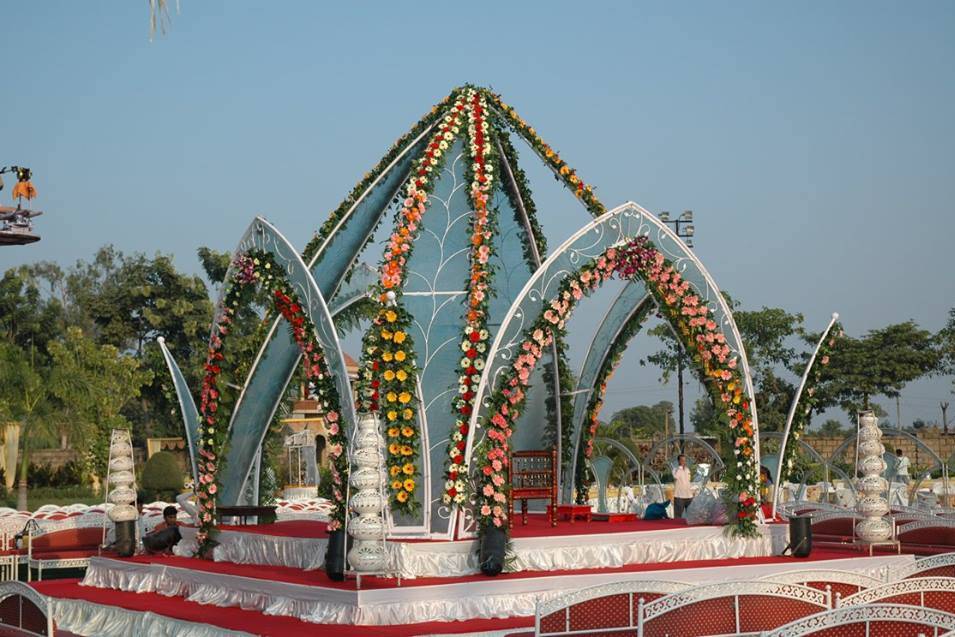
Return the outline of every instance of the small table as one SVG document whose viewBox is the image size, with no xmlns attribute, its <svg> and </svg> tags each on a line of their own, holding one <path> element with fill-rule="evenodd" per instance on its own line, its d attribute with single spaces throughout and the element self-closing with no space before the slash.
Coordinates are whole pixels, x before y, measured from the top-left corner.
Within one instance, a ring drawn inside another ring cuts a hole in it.
<svg viewBox="0 0 955 637">
<path fill-rule="evenodd" d="M 572 523 L 579 518 L 589 522 L 591 521 L 592 508 L 588 505 L 560 504 L 557 507 L 557 519 L 568 519 Z M 550 517 L 551 511 L 551 507 L 549 504 L 547 510 L 548 517 Z"/>
<path fill-rule="evenodd" d="M 274 517 L 276 508 L 275 506 L 244 506 L 218 506 L 216 510 L 220 520 L 224 517 L 237 517 L 240 521 L 239 525 L 248 525 L 248 518 L 255 517 Z"/>
</svg>

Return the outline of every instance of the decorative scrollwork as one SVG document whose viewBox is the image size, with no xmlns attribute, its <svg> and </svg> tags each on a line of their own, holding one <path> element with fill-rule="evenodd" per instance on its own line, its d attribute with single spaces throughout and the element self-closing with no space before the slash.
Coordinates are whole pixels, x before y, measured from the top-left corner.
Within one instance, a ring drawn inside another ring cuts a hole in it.
<svg viewBox="0 0 955 637">
<path fill-rule="evenodd" d="M 827 594 L 823 591 L 802 585 L 755 580 L 749 581 L 723 582 L 703 585 L 662 597 L 647 604 L 644 608 L 644 619 L 649 620 L 684 606 L 708 599 L 756 595 L 780 597 L 802 601 L 826 608 L 829 602 Z"/>
<path fill-rule="evenodd" d="M 766 634 L 767 637 L 802 637 L 829 628 L 854 624 L 869 624 L 873 622 L 902 622 L 920 624 L 930 627 L 948 630 L 955 630 L 955 615 L 941 611 L 914 606 L 898 604 L 870 604 L 870 605 L 842 607 L 799 619 Z"/>
</svg>

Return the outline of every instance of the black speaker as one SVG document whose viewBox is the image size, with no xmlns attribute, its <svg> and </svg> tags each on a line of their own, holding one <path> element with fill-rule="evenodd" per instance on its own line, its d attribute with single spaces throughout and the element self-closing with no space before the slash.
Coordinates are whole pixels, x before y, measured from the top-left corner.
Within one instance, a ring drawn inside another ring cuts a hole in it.
<svg viewBox="0 0 955 637">
<path fill-rule="evenodd" d="M 790 540 L 789 545 L 783 552 L 787 550 L 791 550 L 794 557 L 804 558 L 809 556 L 812 548 L 812 541 L 811 520 L 811 516 L 794 516 L 789 519 L 789 536 Z"/>
<path fill-rule="evenodd" d="M 115 522 L 115 541 L 112 547 L 120 557 L 129 557 L 134 554 L 136 546 L 136 520 Z"/>
<path fill-rule="evenodd" d="M 345 554 L 347 546 L 346 543 L 347 537 L 344 530 L 340 529 L 328 533 L 328 540 L 325 558 L 325 571 L 327 576 L 334 581 L 342 581 L 345 579 L 346 561 Z"/>
</svg>

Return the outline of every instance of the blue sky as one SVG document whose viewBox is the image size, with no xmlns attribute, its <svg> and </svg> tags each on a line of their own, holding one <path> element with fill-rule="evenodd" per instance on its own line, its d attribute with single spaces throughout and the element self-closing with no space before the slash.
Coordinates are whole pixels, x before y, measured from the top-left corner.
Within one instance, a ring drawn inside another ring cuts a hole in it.
<svg viewBox="0 0 955 637">
<path fill-rule="evenodd" d="M 936 331 L 955 302 L 950 252 L 955 194 L 955 4 L 947 2 L 733 3 L 630 4 L 626 3 L 267 3 L 183 0 L 168 34 L 149 42 L 146 1 L 5 3 L 2 8 L 3 105 L 0 109 L 0 163 L 32 166 L 42 209 L 40 244 L 0 250 L 0 269 L 44 258 L 69 264 L 109 242 L 127 251 L 172 253 L 181 269 L 198 271 L 195 250 L 200 244 L 230 250 L 254 214 L 264 214 L 300 247 L 355 182 L 414 121 L 453 86 L 466 82 L 491 86 L 504 95 L 612 206 L 630 198 L 652 210 L 696 210 L 697 250 L 718 282 L 751 309 L 767 304 L 805 313 L 808 325 L 821 327 L 837 309 L 851 334 L 910 318 Z M 627 357 L 611 388 L 607 410 L 673 396 L 675 387 L 658 387 L 655 373 L 634 366 L 650 346 L 643 341 Z M 547 233 L 555 245 L 588 218 L 541 170 L 530 169 Z M 903 418 L 938 419 L 938 400 L 950 398 L 948 378 L 914 383 L 903 395 Z"/>
</svg>

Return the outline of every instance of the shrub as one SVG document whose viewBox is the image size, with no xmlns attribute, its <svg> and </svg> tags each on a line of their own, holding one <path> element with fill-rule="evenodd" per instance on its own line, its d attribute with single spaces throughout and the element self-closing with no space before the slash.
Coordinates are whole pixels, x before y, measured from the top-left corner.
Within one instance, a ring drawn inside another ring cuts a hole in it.
<svg viewBox="0 0 955 637">
<path fill-rule="evenodd" d="M 176 457 L 172 454 L 167 452 L 157 452 L 145 464 L 142 476 L 142 488 L 145 493 L 146 502 L 160 500 L 167 502 L 173 501 L 176 495 L 181 492 L 184 482 L 183 472 Z"/>
</svg>

